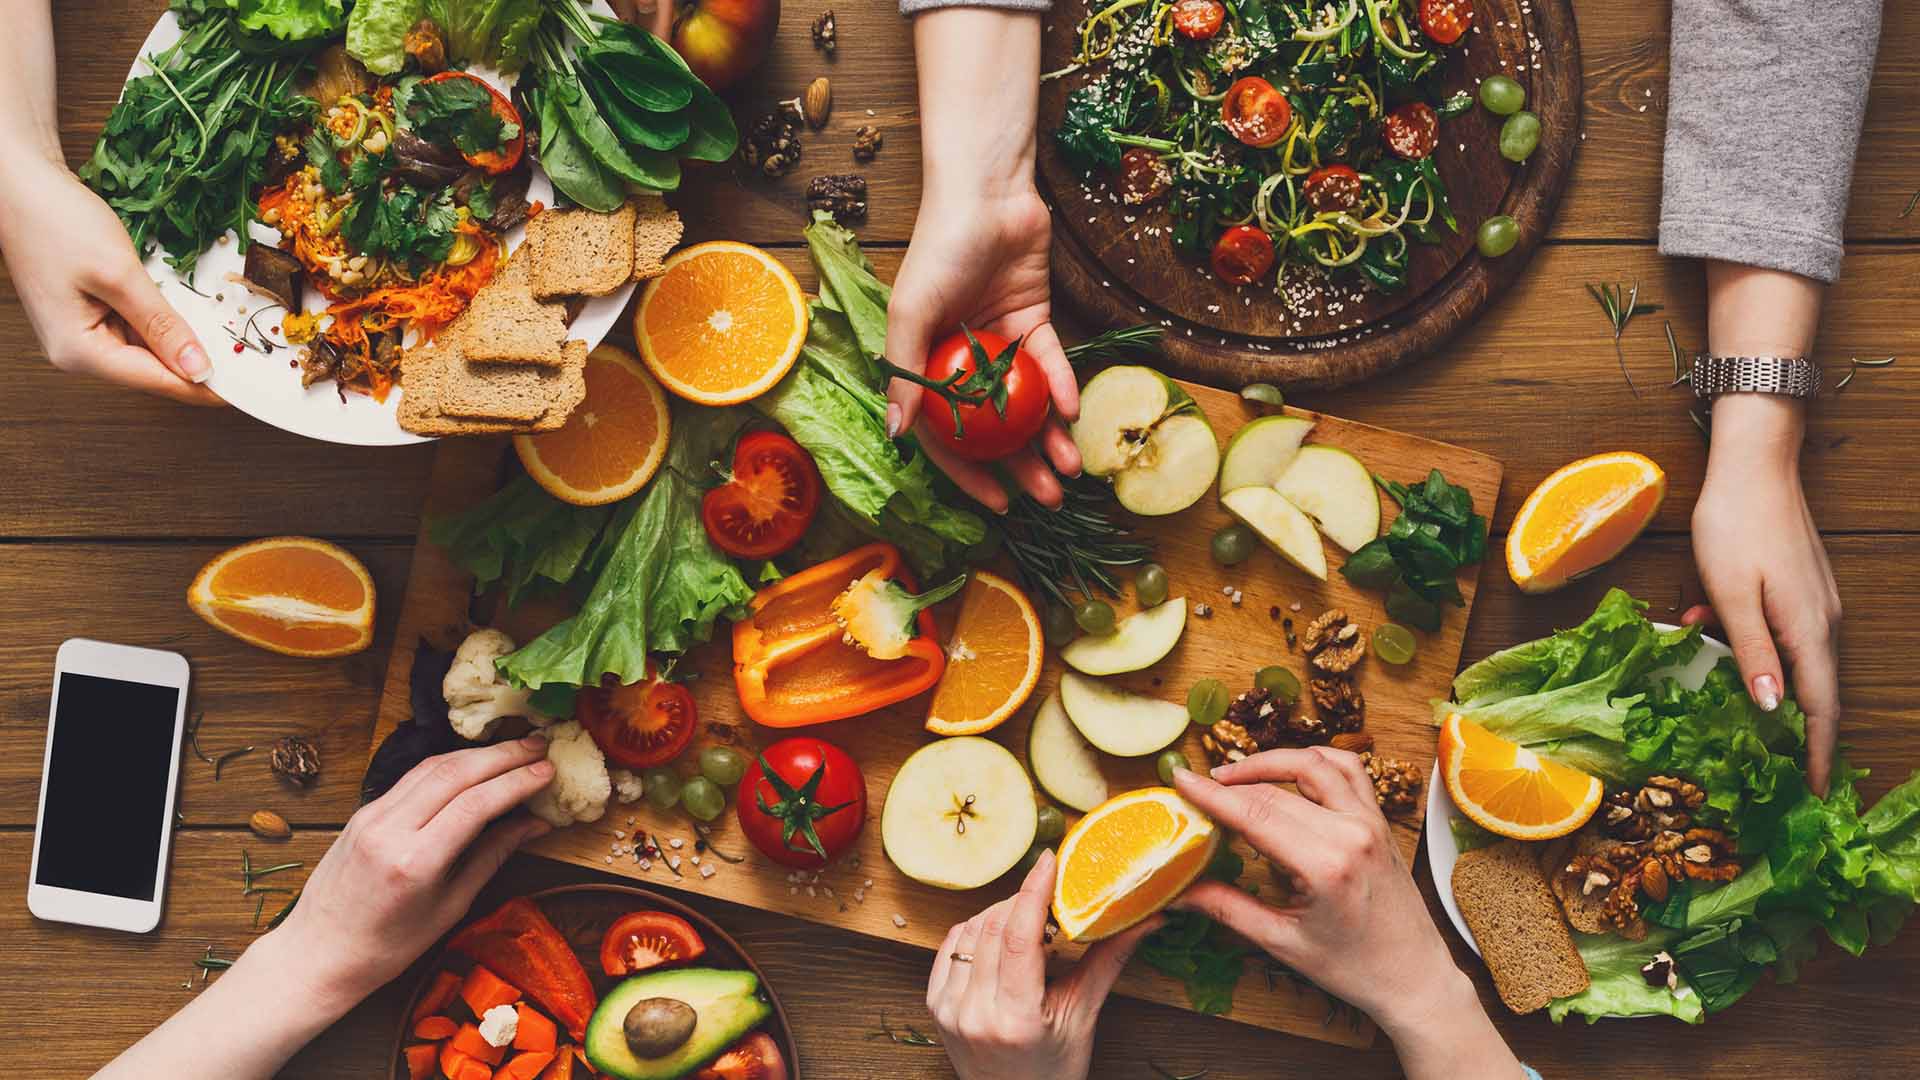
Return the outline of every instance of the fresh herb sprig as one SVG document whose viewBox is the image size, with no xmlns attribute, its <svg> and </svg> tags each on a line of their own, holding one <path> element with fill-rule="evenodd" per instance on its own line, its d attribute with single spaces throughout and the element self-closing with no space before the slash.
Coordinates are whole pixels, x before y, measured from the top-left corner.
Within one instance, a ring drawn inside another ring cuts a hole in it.
<svg viewBox="0 0 1920 1080">
<path fill-rule="evenodd" d="M 1130 357 L 1147 358 L 1157 353 L 1164 328 L 1156 324 L 1144 323 L 1105 330 L 1079 343 L 1068 346 L 1064 350 L 1069 362 L 1076 366 L 1089 360 L 1110 357 Z"/>
<path fill-rule="evenodd" d="M 1864 360 L 1856 357 L 1850 359 L 1849 372 L 1837 382 L 1834 388 L 1836 393 L 1844 390 L 1850 385 L 1861 368 L 1879 368 L 1893 365 L 1897 358 L 1892 355 L 1884 358 Z"/>
<path fill-rule="evenodd" d="M 1096 480 L 1083 477 L 1064 481 L 1061 507 L 1051 510 L 1025 495 L 1018 496 L 998 522 L 1004 547 L 1028 593 L 1044 593 L 1060 604 L 1068 604 L 1066 588 L 1076 589 L 1083 597 L 1092 598 L 1097 591 L 1116 598 L 1123 592 L 1114 570 L 1146 563 L 1152 557 L 1151 545 L 1134 538 L 1128 527 L 1113 517 L 1111 488 Z"/>
<path fill-rule="evenodd" d="M 1620 343 L 1624 330 L 1635 316 L 1661 310 L 1661 304 L 1644 304 L 1638 301 L 1640 286 L 1636 281 L 1630 288 L 1620 283 L 1602 284 L 1587 283 L 1586 289 L 1594 297 L 1607 317 L 1612 328 L 1612 339 L 1620 372 L 1636 398 L 1641 395 L 1628 370 Z"/>
<path fill-rule="evenodd" d="M 888 1022 L 885 1012 L 881 1012 L 878 1030 L 867 1033 L 868 1040 L 885 1039 L 896 1044 L 924 1048 L 936 1048 L 942 1045 L 938 1039 L 921 1031 L 909 1024 L 903 1024 L 896 1027 Z"/>
<path fill-rule="evenodd" d="M 1439 469 L 1433 469 L 1422 486 L 1413 487 L 1376 476 L 1374 481 L 1400 504 L 1401 510 L 1387 533 L 1356 550 L 1340 572 L 1357 587 L 1387 590 L 1386 611 L 1391 618 L 1430 632 L 1439 630 L 1443 605 L 1465 605 L 1454 576 L 1460 568 L 1477 563 L 1484 557 L 1488 532 L 1487 519 L 1474 511 L 1471 492 L 1447 481 Z"/>
</svg>

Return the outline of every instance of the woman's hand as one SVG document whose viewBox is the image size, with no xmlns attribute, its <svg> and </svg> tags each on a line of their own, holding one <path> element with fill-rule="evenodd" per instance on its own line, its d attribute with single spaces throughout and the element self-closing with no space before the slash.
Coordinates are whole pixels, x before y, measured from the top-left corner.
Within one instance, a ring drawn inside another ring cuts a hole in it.
<svg viewBox="0 0 1920 1080">
<path fill-rule="evenodd" d="M 1177 903 L 1224 923 L 1329 993 L 1367 1012 L 1395 1043 L 1411 1078 L 1521 1076 L 1521 1069 L 1485 1015 L 1470 981 L 1455 965 L 1397 849 L 1365 769 L 1354 754 L 1322 748 L 1270 751 L 1213 770 L 1212 779 L 1182 769 L 1174 774 L 1178 791 L 1220 824 L 1238 832 L 1285 877 L 1286 899 L 1280 907 L 1267 904 L 1233 885 L 1211 881 L 1195 886 Z M 1295 783 L 1298 793 L 1274 785 Z"/>
<path fill-rule="evenodd" d="M 1711 606 L 1695 606 L 1682 616 L 1686 624 L 1709 623 L 1722 627 L 1753 700 L 1767 711 L 1777 708 L 1788 686 L 1807 715 L 1808 773 L 1813 790 L 1824 796 L 1828 788 L 1840 717 L 1837 657 L 1842 609 L 1836 583 L 1800 483 L 1798 457 L 1805 423 L 1801 404 L 1771 395 L 1737 394 L 1720 397 L 1713 405 L 1713 436 L 1706 478 L 1692 517 L 1693 548 L 1698 570 Z"/>
<path fill-rule="evenodd" d="M 914 25 L 921 103 L 924 178 L 922 197 L 909 249 L 894 285 L 888 316 L 887 358 L 904 369 L 923 372 L 931 345 L 963 325 L 1021 340 L 1045 373 L 1054 412 L 1033 447 L 999 462 L 1021 488 L 1046 505 L 1058 505 L 1063 495 L 1054 470 L 1072 477 L 1081 471 L 1080 455 L 1064 425 L 1078 417 L 1078 382 L 1051 322 L 1049 271 L 1051 218 L 1033 183 L 1039 65 L 1039 16 L 1033 13 L 973 8 L 943 8 L 917 16 Z M 1005 511 L 1009 498 L 991 468 L 955 457 L 921 424 L 920 441 L 932 459 L 972 498 L 995 511 Z M 922 388 L 898 378 L 889 387 L 888 429 L 894 435 L 914 426 L 921 412 Z"/>
<path fill-rule="evenodd" d="M 936 955 L 928 984 L 927 1004 L 960 1080 L 1084 1080 L 1090 1067 L 1094 1026 L 1108 993 L 1141 938 L 1159 925 L 1157 917 L 1091 947 L 1070 974 L 1046 985 L 1044 928 L 1054 886 L 1055 858 L 1051 850 L 1042 854 L 1016 895 L 951 928 Z"/>
<path fill-rule="evenodd" d="M 202 384 L 212 371 L 208 356 L 187 323 L 166 301 L 137 257 L 121 223 L 109 207 L 62 165 L 28 151 L 6 163 L 0 197 L 0 245 L 14 286 L 51 363 L 62 370 L 84 373 L 186 403 L 217 406 L 222 400 Z"/>
</svg>

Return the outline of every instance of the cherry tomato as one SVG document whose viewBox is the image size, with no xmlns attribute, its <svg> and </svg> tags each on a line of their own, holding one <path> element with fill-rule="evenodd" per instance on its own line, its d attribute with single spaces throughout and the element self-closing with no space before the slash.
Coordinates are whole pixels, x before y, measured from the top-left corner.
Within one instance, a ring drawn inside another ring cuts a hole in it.
<svg viewBox="0 0 1920 1080">
<path fill-rule="evenodd" d="M 1186 38 L 1197 41 L 1211 39 L 1220 31 L 1226 14 L 1225 6 L 1218 0 L 1176 0 L 1172 7 L 1172 21 L 1176 31 Z"/>
<path fill-rule="evenodd" d="M 1273 265 L 1275 257 L 1272 241 L 1265 232 L 1251 225 L 1238 225 L 1226 230 L 1215 244 L 1211 254 L 1211 264 L 1215 274 L 1228 284 L 1245 285 L 1258 281 Z"/>
<path fill-rule="evenodd" d="M 644 769 L 670 762 L 688 747 L 697 725 L 697 710 L 693 697 L 685 686 L 660 679 L 649 661 L 643 680 L 626 686 L 616 683 L 583 689 L 578 696 L 575 715 L 602 751 L 614 764 L 630 769 Z"/>
<path fill-rule="evenodd" d="M 1474 13 L 1472 0 L 1421 0 L 1418 10 L 1418 21 L 1422 31 L 1428 38 L 1441 45 L 1451 45 L 1457 42 L 1470 27 Z"/>
<path fill-rule="evenodd" d="M 736 796 L 736 809 L 744 834 L 761 852 L 782 865 L 817 870 L 850 849 L 863 828 L 866 816 L 866 785 L 856 762 L 842 749 L 815 737 L 799 736 L 781 740 L 764 749 L 748 769 Z M 815 850 L 808 833 L 818 839 L 821 850 Z M 770 777 L 780 780 L 778 788 Z"/>
<path fill-rule="evenodd" d="M 1283 138 L 1291 122 L 1292 110 L 1288 99 L 1267 80 L 1258 76 L 1245 76 L 1234 82 L 1228 90 L 1222 104 L 1222 120 L 1232 135 L 1245 145 L 1261 148 L 1273 147 Z"/>
<path fill-rule="evenodd" d="M 1039 432 L 1050 410 L 1050 396 L 1045 377 L 1037 361 L 1023 348 L 1015 348 L 999 375 L 1006 394 L 1003 412 L 991 401 L 958 405 L 959 426 L 949 401 L 930 389 L 925 391 L 921 408 L 928 424 L 947 450 L 964 459 L 983 462 L 1001 459 L 1025 447 Z M 990 374 L 1015 343 L 1002 335 L 984 331 L 973 332 L 977 351 L 964 330 L 937 343 L 931 351 L 924 374 L 931 381 L 944 382 L 959 372 L 963 385 L 984 367 Z"/>
<path fill-rule="evenodd" d="M 1359 203 L 1362 189 L 1358 173 L 1351 166 L 1337 164 L 1324 166 L 1311 172 L 1304 183 L 1304 196 L 1317 213 L 1350 211 Z"/>
<path fill-rule="evenodd" d="M 764 1032 L 754 1032 L 733 1045 L 711 1063 L 692 1075 L 691 1080 L 788 1080 L 789 1074 L 786 1064 L 775 1040 Z"/>
<path fill-rule="evenodd" d="M 517 131 L 513 138 L 505 141 L 500 149 L 470 154 L 462 152 L 462 156 L 469 164 L 495 175 L 511 171 L 519 162 L 525 150 L 525 128 L 520 115 L 509 99 L 483 80 L 464 72 L 445 71 L 425 79 L 426 84 L 453 79 L 469 79 L 486 89 L 491 100 L 491 111 L 504 123 L 511 124 Z"/>
<path fill-rule="evenodd" d="M 1437 145 L 1438 117 L 1434 110 L 1424 102 L 1409 102 L 1394 109 L 1384 117 L 1382 127 L 1383 138 L 1389 150 L 1406 160 L 1417 160 L 1429 156 Z"/>
<path fill-rule="evenodd" d="M 652 911 L 636 911 L 620 917 L 607 931 L 600 947 L 600 963 L 607 976 L 621 977 L 666 964 L 688 961 L 703 955 L 707 947 L 698 932 L 685 920 L 671 913 Z"/>
<path fill-rule="evenodd" d="M 814 519 L 820 501 L 821 479 L 810 454 L 793 439 L 776 431 L 753 431 L 740 439 L 734 451 L 730 481 L 707 492 L 702 501 L 702 521 L 709 538 L 723 551 L 740 558 L 768 558 L 781 554 L 797 543 Z"/>
<path fill-rule="evenodd" d="M 1171 172 L 1158 154 L 1143 147 L 1136 147 L 1128 149 L 1121 157 L 1119 185 L 1122 201 L 1130 205 L 1142 205 L 1158 201 L 1168 193 L 1171 183 Z"/>
</svg>

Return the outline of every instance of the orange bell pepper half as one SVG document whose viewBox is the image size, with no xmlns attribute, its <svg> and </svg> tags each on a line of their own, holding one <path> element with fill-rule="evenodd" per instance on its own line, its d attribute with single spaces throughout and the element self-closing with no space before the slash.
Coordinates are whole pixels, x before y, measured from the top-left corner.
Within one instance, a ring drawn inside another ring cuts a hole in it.
<svg viewBox="0 0 1920 1080">
<path fill-rule="evenodd" d="M 907 699 L 934 687 L 945 670 L 945 654 L 937 639 L 932 613 L 923 606 L 912 615 L 913 635 L 900 646 L 900 657 L 880 660 L 852 641 L 834 613 L 835 601 L 864 578 L 889 579 L 909 591 L 916 587 L 897 547 L 875 542 L 791 576 L 760 590 L 751 600 L 747 617 L 733 624 L 736 689 L 744 710 L 755 722 L 778 729 L 805 726 L 861 715 Z"/>
</svg>

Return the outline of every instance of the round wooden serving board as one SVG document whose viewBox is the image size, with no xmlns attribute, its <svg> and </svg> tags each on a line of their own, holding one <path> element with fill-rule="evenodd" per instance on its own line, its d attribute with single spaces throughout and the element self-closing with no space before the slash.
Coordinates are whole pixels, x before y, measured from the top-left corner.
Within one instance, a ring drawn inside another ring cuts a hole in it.
<svg viewBox="0 0 1920 1080">
<path fill-rule="evenodd" d="M 1063 118 L 1066 96 L 1098 75 L 1099 67 L 1042 84 L 1037 171 L 1041 192 L 1055 211 L 1052 263 L 1055 287 L 1069 303 L 1103 325 L 1118 326 L 1153 320 L 1169 327 L 1162 345 L 1173 372 L 1202 382 L 1233 387 L 1260 380 L 1295 387 L 1333 387 L 1376 375 L 1431 351 L 1457 332 L 1515 279 L 1548 228 L 1571 168 L 1580 125 L 1581 61 L 1571 0 L 1477 0 L 1474 28 L 1443 68 L 1445 92 L 1474 89 L 1489 74 L 1507 73 L 1521 82 L 1544 127 L 1539 147 L 1526 164 L 1513 165 L 1497 154 L 1499 118 L 1476 106 L 1443 124 L 1435 158 L 1461 231 L 1437 246 L 1410 242 L 1411 270 L 1407 289 L 1310 313 L 1291 313 L 1270 282 L 1241 288 L 1228 286 L 1173 249 L 1164 206 L 1139 209 L 1120 204 L 1103 177 L 1084 178 L 1060 156 L 1051 134 Z M 1043 36 L 1043 68 L 1057 71 L 1071 63 L 1087 1 L 1077 0 L 1052 14 Z M 1519 242 L 1507 256 L 1488 260 L 1474 251 L 1473 234 L 1481 220 L 1503 212 L 1519 224 Z"/>
</svg>

